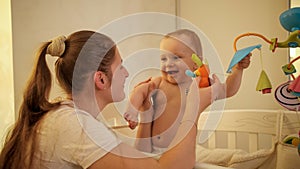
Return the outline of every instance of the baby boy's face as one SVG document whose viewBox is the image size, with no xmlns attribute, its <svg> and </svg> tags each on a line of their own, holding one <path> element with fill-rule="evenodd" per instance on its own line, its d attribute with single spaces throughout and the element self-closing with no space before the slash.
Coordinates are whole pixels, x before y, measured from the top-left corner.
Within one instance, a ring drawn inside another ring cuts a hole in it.
<svg viewBox="0 0 300 169">
<path fill-rule="evenodd" d="M 177 83 L 178 84 L 186 82 L 191 79 L 185 73 L 186 70 L 189 69 L 193 71 L 195 63 L 192 61 L 191 57 L 194 52 L 187 46 L 183 43 L 178 40 L 171 38 L 166 38 L 161 41 L 160 45 L 160 49 L 162 52 L 160 56 L 162 76 L 168 81 L 175 84 Z"/>
</svg>

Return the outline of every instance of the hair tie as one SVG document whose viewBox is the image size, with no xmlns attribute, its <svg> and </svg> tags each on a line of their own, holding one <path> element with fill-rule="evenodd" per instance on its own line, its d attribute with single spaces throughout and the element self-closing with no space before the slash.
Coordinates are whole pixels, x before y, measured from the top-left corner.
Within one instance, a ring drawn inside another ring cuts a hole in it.
<svg viewBox="0 0 300 169">
<path fill-rule="evenodd" d="M 47 54 L 50 54 L 52 56 L 56 56 L 61 57 L 65 50 L 65 43 L 66 37 L 62 35 L 63 36 L 60 36 L 52 40 L 50 44 L 48 45 L 47 50 Z"/>
</svg>

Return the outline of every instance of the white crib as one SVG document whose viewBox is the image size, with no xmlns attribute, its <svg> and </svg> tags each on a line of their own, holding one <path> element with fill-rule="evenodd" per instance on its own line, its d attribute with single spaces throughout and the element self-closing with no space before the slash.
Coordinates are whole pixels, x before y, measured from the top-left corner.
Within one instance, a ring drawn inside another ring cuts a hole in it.
<svg viewBox="0 0 300 169">
<path fill-rule="evenodd" d="M 297 112 L 278 110 L 225 110 L 221 111 L 211 111 L 203 112 L 200 117 L 198 122 L 197 159 L 195 169 L 220 169 L 224 168 L 259 169 L 296 169 L 300 168 L 300 158 L 297 152 L 297 148 L 290 145 L 286 145 L 281 142 L 282 138 L 290 134 L 295 134 L 299 132 L 300 128 L 300 121 Z M 129 144 L 133 145 L 136 130 L 130 130 L 129 128 L 119 127 L 114 129 L 118 134 L 121 139 Z M 112 125 L 123 125 L 125 124 L 118 119 L 114 119 Z M 111 115 L 112 109 L 109 110 Z"/>
<path fill-rule="evenodd" d="M 300 168 L 300 157 L 295 146 L 283 144 L 281 141 L 286 135 L 299 133 L 300 127 L 300 121 L 297 112 L 278 110 L 225 110 L 221 111 L 202 112 L 198 123 L 198 137 L 197 158 L 197 162 L 204 163 L 210 163 L 216 165 L 234 168 L 249 169 L 259 168 L 260 169 L 293 169 Z"/>
</svg>

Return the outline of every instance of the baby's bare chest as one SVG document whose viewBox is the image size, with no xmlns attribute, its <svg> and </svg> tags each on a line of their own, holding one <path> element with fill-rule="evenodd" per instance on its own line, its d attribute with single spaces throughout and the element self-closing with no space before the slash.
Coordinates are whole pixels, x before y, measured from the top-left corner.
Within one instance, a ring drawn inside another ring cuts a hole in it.
<svg viewBox="0 0 300 169">
<path fill-rule="evenodd" d="M 181 120 L 182 115 L 185 109 L 186 101 L 186 99 L 182 93 L 177 91 L 169 92 L 167 92 L 159 91 L 153 101 L 154 107 L 154 122 L 153 129 L 157 131 L 159 133 L 166 130 L 171 127 L 176 123 Z"/>
</svg>

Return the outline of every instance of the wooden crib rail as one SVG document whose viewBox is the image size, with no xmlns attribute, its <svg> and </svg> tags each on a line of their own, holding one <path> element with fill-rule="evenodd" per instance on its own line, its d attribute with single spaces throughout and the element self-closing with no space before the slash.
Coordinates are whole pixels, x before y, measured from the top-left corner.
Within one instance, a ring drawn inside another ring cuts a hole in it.
<svg viewBox="0 0 300 169">
<path fill-rule="evenodd" d="M 199 138 L 205 136 L 208 138 L 205 142 L 198 142 L 208 148 L 219 148 L 238 149 L 242 149 L 249 152 L 254 152 L 260 149 L 265 148 L 271 148 L 274 143 L 279 139 L 277 138 L 278 132 L 280 115 L 279 111 L 275 110 L 225 110 L 221 112 L 219 111 L 204 112 L 202 113 L 198 122 Z M 208 125 L 206 124 L 218 123 L 218 125 Z M 214 119 L 214 117 L 219 117 L 221 120 Z M 215 115 L 219 113 L 219 116 Z"/>
</svg>

